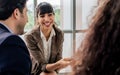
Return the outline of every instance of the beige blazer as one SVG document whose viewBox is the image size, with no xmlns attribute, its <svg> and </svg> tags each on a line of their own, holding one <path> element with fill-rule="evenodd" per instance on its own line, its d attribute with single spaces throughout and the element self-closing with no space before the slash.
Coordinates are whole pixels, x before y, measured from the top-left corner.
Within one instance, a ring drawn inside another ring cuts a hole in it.
<svg viewBox="0 0 120 75">
<path fill-rule="evenodd" d="M 53 27 L 55 31 L 55 34 L 57 34 L 53 37 L 52 38 L 51 50 L 51 54 L 50 57 L 49 62 L 46 62 L 44 55 L 43 44 L 42 40 L 40 36 L 40 26 L 35 27 L 32 31 L 31 31 L 25 34 L 25 38 L 26 44 L 28 48 L 31 55 L 32 63 L 32 75 L 38 75 L 43 71 L 45 71 L 45 68 L 46 64 L 51 63 L 53 63 L 61 59 L 62 57 L 62 51 L 64 38 L 63 33 L 61 30 L 54 26 Z"/>
</svg>

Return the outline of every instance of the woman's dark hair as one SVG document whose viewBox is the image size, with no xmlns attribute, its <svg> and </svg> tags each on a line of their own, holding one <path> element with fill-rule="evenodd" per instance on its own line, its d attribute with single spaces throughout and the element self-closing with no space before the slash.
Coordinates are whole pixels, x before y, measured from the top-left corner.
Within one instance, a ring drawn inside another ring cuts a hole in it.
<svg viewBox="0 0 120 75">
<path fill-rule="evenodd" d="M 74 74 L 77 75 L 120 75 L 120 0 L 99 0 L 97 10 L 95 13 L 96 13 L 91 20 L 90 29 L 89 29 L 87 34 L 80 48 L 79 47 L 79 52 L 75 55 L 77 55 L 76 57 L 81 60 L 82 58 L 82 64 L 78 64 L 75 66 L 74 67 Z M 80 53 L 81 51 L 82 53 L 82 54 Z"/>
<path fill-rule="evenodd" d="M 0 20 L 5 20 L 9 18 L 12 14 L 15 9 L 18 8 L 21 13 L 22 13 L 25 6 L 27 0 L 0 0 Z"/>
<path fill-rule="evenodd" d="M 43 14 L 48 13 L 53 13 L 54 15 L 54 11 L 53 8 L 51 4 L 46 2 L 42 2 L 37 6 L 36 11 L 36 17 L 39 17 L 37 16 Z"/>
</svg>

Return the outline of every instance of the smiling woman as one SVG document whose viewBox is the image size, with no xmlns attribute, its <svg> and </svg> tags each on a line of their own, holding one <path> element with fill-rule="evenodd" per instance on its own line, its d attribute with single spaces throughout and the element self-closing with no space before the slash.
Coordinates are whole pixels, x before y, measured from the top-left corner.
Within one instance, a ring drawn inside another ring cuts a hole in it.
<svg viewBox="0 0 120 75">
<path fill-rule="evenodd" d="M 63 33 L 56 25 L 54 19 L 54 15 L 55 17 L 54 11 L 51 5 L 52 4 L 50 4 L 46 2 L 42 2 L 37 6 L 36 11 L 36 17 L 37 23 L 36 27 L 29 32 L 25 34 L 25 40 L 28 48 L 31 54 L 33 65 L 32 73 L 35 75 L 39 75 L 40 73 L 40 75 L 46 73 L 48 73 L 52 75 L 57 75 L 56 73 L 62 68 L 63 68 L 70 64 L 69 63 L 70 59 L 68 58 L 67 57 L 67 61 L 63 59 L 62 58 L 62 54 L 63 42 L 64 38 Z"/>
<path fill-rule="evenodd" d="M 37 0 L 37 5 L 42 2 L 46 2 L 50 3 L 53 7 L 53 8 L 55 15 L 55 21 L 58 27 L 61 27 L 61 24 L 60 15 L 61 17 L 60 12 L 60 0 Z"/>
</svg>

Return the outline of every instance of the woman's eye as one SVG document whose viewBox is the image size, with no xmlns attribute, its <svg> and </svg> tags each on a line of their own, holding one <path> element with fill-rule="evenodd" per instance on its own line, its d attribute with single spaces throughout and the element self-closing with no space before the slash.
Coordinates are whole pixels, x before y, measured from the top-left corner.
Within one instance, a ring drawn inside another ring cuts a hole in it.
<svg viewBox="0 0 120 75">
<path fill-rule="evenodd" d="M 52 16 L 52 14 L 48 14 L 48 16 Z"/>
<path fill-rule="evenodd" d="M 39 16 L 43 18 L 44 16 L 45 15 L 41 15 Z"/>
</svg>

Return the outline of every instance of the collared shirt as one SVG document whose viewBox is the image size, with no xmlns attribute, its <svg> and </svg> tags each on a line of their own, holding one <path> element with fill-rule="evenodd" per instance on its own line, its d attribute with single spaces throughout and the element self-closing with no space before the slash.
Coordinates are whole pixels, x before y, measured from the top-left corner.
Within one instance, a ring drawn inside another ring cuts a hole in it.
<svg viewBox="0 0 120 75">
<path fill-rule="evenodd" d="M 4 23 L 0 22 L 3 26 L 4 26 L 12 33 L 13 33 L 11 29 L 6 25 Z"/>
<path fill-rule="evenodd" d="M 43 44 L 44 48 L 43 46 L 44 50 L 45 59 L 48 63 L 50 57 L 51 51 L 51 47 L 52 37 L 55 36 L 55 32 L 53 28 L 52 29 L 52 30 L 50 34 L 50 36 L 47 42 L 46 38 L 42 32 L 43 31 L 40 31 L 42 40 L 43 42 Z"/>
</svg>

